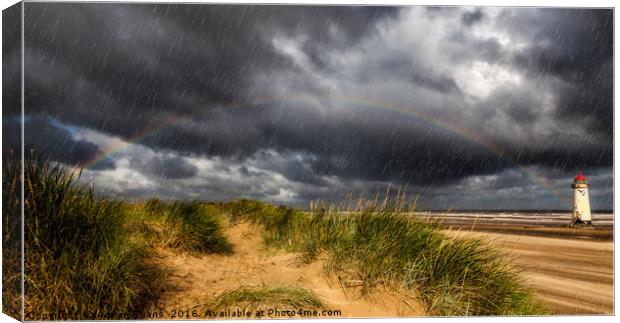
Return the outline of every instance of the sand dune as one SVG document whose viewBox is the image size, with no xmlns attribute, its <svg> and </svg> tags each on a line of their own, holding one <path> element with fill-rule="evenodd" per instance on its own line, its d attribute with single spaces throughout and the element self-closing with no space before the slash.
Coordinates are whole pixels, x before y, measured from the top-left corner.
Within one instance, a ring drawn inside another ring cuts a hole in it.
<svg viewBox="0 0 620 323">
<path fill-rule="evenodd" d="M 243 286 L 276 286 L 297 285 L 311 290 L 317 294 L 333 309 L 342 311 L 341 317 L 376 317 L 421 316 L 425 315 L 423 306 L 409 295 L 395 291 L 378 290 L 365 297 L 355 289 L 341 287 L 335 278 L 323 276 L 323 261 L 318 260 L 308 264 L 300 263 L 297 254 L 264 249 L 259 232 L 250 224 L 242 223 L 228 228 L 227 235 L 234 247 L 235 252 L 231 255 L 211 254 L 190 255 L 167 249 L 158 250 L 161 256 L 159 262 L 173 269 L 170 280 L 175 287 L 167 292 L 157 310 L 187 309 L 198 306 L 226 291 Z M 455 220 L 444 215 L 444 223 L 447 233 L 482 237 L 500 248 L 515 265 L 522 269 L 521 276 L 524 282 L 532 288 L 554 314 L 613 314 L 613 233 L 610 227 L 586 228 L 579 229 L 537 225 L 533 222 L 514 226 L 514 220 L 480 223 L 477 216 L 458 215 Z M 559 216 L 555 221 L 563 221 L 565 217 Z M 525 221 L 535 219 L 526 215 Z"/>
<path fill-rule="evenodd" d="M 187 255 L 166 249 L 160 250 L 161 256 L 160 261 L 174 270 L 170 280 L 176 287 L 165 294 L 158 310 L 184 309 L 195 307 L 224 292 L 243 286 L 275 286 L 298 285 L 311 290 L 323 299 L 328 305 L 328 309 L 339 310 L 343 313 L 339 317 L 376 317 L 417 316 L 424 315 L 423 307 L 410 297 L 395 291 L 379 290 L 363 297 L 359 291 L 349 288 L 343 289 L 335 279 L 323 275 L 323 262 L 319 260 L 308 264 L 300 263 L 296 254 L 263 249 L 260 233 L 252 226 L 242 223 L 232 227 L 226 232 L 236 252 L 232 255 Z"/>
</svg>

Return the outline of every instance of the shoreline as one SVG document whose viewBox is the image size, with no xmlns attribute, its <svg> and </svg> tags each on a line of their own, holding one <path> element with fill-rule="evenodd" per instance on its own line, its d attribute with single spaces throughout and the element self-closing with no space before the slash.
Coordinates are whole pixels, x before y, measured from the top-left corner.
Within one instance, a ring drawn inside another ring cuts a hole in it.
<svg viewBox="0 0 620 323">
<path fill-rule="evenodd" d="M 469 225 L 459 224 L 443 225 L 443 231 L 451 235 L 460 235 L 485 239 L 494 246 L 515 266 L 521 270 L 520 277 L 526 285 L 530 287 L 554 315 L 599 314 L 610 315 L 614 313 L 614 298 L 613 227 L 582 227 L 578 228 L 501 224 L 476 224 L 472 221 Z"/>
<path fill-rule="evenodd" d="M 598 214 L 593 214 L 593 225 L 568 227 L 571 217 L 571 213 L 535 213 L 531 214 L 509 213 L 485 213 L 487 214 L 455 212 L 456 213 L 417 214 L 427 220 L 437 221 L 444 230 L 454 230 L 508 234 L 582 240 L 613 241 L 614 230 L 613 225 L 614 218 L 612 213 Z"/>
<path fill-rule="evenodd" d="M 589 240 L 605 242 L 613 242 L 613 227 L 583 227 L 579 228 L 534 226 L 529 227 L 525 226 L 506 225 L 498 224 L 476 224 L 473 226 L 454 224 L 442 224 L 442 228 L 445 230 L 469 232 L 491 233 L 540 237 L 551 238 L 575 240 Z"/>
</svg>

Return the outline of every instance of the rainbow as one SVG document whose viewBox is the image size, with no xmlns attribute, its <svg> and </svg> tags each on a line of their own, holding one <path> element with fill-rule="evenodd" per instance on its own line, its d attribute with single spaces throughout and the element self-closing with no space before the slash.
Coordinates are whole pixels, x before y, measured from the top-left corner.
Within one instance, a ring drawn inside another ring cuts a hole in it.
<svg viewBox="0 0 620 323">
<path fill-rule="evenodd" d="M 358 100 L 354 101 L 347 101 L 348 103 L 353 104 L 371 109 L 386 110 L 391 112 L 395 112 L 401 115 L 414 118 L 419 121 L 446 130 L 463 138 L 481 147 L 514 165 L 518 171 L 532 182 L 539 185 L 546 190 L 561 203 L 568 206 L 572 205 L 572 202 L 562 194 L 557 191 L 547 179 L 532 168 L 519 163 L 516 157 L 509 151 L 492 141 L 464 127 L 443 120 L 435 116 L 411 109 L 406 109 L 398 108 L 388 102 L 384 102 L 373 100 L 365 100 L 361 101 Z"/>
<path fill-rule="evenodd" d="M 79 167 L 86 169 L 92 169 L 115 154 L 124 150 L 134 144 L 138 143 L 144 139 L 155 135 L 161 131 L 183 123 L 189 119 L 187 118 L 169 118 L 159 126 L 147 129 L 143 132 L 134 135 L 124 139 L 117 143 L 106 146 L 101 152 L 90 159 L 80 164 Z"/>
<path fill-rule="evenodd" d="M 411 118 L 431 126 L 445 130 L 481 147 L 514 165 L 518 171 L 533 183 L 539 185 L 547 191 L 561 203 L 567 206 L 571 205 L 570 199 L 559 193 L 547 179 L 532 168 L 520 164 L 510 151 L 506 150 L 495 142 L 459 125 L 447 121 L 435 116 L 413 109 L 406 109 L 387 102 L 377 100 L 342 97 L 329 97 L 336 102 L 351 105 L 355 107 L 376 110 L 380 110 L 398 114 L 404 117 Z M 174 127 L 193 120 L 193 116 L 169 118 L 158 126 L 151 128 L 125 139 L 119 143 L 106 147 L 95 157 L 81 164 L 80 168 L 92 169 L 105 160 L 117 153 L 145 139 L 153 136 L 166 129 Z M 302 103 L 307 100 L 299 99 L 303 96 L 271 97 L 261 96 L 240 104 L 232 104 L 221 108 L 233 108 L 250 107 L 263 104 Z"/>
</svg>

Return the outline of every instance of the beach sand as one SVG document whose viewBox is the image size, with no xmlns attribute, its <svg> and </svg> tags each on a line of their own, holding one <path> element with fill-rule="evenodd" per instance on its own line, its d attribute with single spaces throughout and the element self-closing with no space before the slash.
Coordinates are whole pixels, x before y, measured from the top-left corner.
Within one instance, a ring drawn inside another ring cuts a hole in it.
<svg viewBox="0 0 620 323">
<path fill-rule="evenodd" d="M 260 232 L 254 227 L 245 222 L 231 227 L 227 232 L 228 239 L 233 245 L 235 253 L 231 255 L 208 254 L 194 255 L 183 254 L 167 249 L 160 250 L 161 257 L 160 261 L 173 269 L 170 279 L 175 287 L 166 293 L 157 310 L 162 310 L 169 313 L 175 309 L 187 309 L 202 305 L 210 299 L 224 292 L 244 286 L 286 286 L 295 285 L 311 290 L 329 305 L 328 310 L 340 310 L 341 314 L 332 317 L 385 317 L 408 316 L 425 316 L 424 307 L 414 298 L 398 291 L 383 289 L 375 289 L 368 295 L 362 296 L 361 291 L 351 288 L 342 288 L 335 277 L 326 277 L 323 273 L 323 261 L 319 259 L 308 264 L 300 262 L 297 254 L 264 249 Z"/>
<path fill-rule="evenodd" d="M 514 216 L 474 215 L 459 214 L 454 216 L 443 215 L 444 231 L 450 235 L 454 234 L 481 237 L 498 247 L 514 265 L 521 269 L 521 278 L 546 305 L 552 314 L 613 314 L 613 232 L 608 220 L 603 226 L 593 228 L 568 228 L 562 226 L 565 215 L 559 216 L 556 222 L 546 222 L 542 225 L 531 214 L 516 222 Z M 169 312 L 173 309 L 186 309 L 201 305 L 223 292 L 243 286 L 276 286 L 296 285 L 312 290 L 334 309 L 342 311 L 341 317 L 380 317 L 425 316 L 424 307 L 408 294 L 390 290 L 376 290 L 364 298 L 354 288 L 343 289 L 334 277 L 325 277 L 323 273 L 323 263 L 320 259 L 308 264 L 300 263 L 296 254 L 272 250 L 265 250 L 259 232 L 251 225 L 243 223 L 230 227 L 226 232 L 236 252 L 232 255 L 210 254 L 190 255 L 167 249 L 159 250 L 161 263 L 173 269 L 169 279 L 175 287 L 166 293 L 157 309 Z"/>
<path fill-rule="evenodd" d="M 503 216 L 459 216 L 456 220 L 447 215 L 443 218 L 446 232 L 482 237 L 497 247 L 521 270 L 521 277 L 527 286 L 531 287 L 553 314 L 614 314 L 613 267 L 613 237 L 612 216 L 608 214 L 599 216 L 599 225 L 592 227 L 570 228 L 566 227 L 569 214 L 546 218 L 543 214 L 539 216 L 527 215 L 516 221 L 514 216 L 508 221 L 502 221 Z"/>
</svg>

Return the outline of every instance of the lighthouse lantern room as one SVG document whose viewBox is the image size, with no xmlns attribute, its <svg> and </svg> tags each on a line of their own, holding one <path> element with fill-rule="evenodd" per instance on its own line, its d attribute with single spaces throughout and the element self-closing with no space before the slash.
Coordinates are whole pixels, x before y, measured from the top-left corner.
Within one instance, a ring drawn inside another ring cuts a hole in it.
<svg viewBox="0 0 620 323">
<path fill-rule="evenodd" d="M 587 177 L 580 172 L 574 179 L 573 182 L 572 187 L 574 191 L 573 208 L 572 224 L 592 224 L 589 200 L 588 189 L 590 185 L 588 184 Z"/>
</svg>

